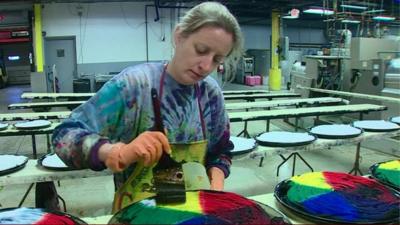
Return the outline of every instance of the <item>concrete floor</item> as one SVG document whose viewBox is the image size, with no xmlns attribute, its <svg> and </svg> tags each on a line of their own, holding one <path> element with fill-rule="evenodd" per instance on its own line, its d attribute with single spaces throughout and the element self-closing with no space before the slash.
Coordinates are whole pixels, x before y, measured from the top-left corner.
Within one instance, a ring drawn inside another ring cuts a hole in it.
<svg viewBox="0 0 400 225">
<path fill-rule="evenodd" d="M 272 192 L 277 183 L 291 176 L 291 163 L 284 165 L 281 169 L 279 178 L 276 175 L 276 166 L 281 163 L 282 159 L 278 156 L 271 157 L 264 160 L 263 167 L 258 167 L 259 159 L 249 159 L 244 156 L 238 156 L 234 158 L 230 176 L 226 181 L 225 191 L 232 191 L 247 196 L 257 195 Z M 89 178 L 70 180 L 62 180 L 57 188 L 58 192 L 67 202 L 67 211 L 79 217 L 86 217 L 104 215 L 110 213 L 114 190 L 112 176 L 106 177 Z M 355 145 L 344 146 L 336 147 L 328 151 L 316 151 L 303 153 L 301 154 L 313 167 L 315 171 L 320 171 L 325 170 L 347 172 L 352 168 L 354 162 L 355 150 Z M 22 154 L 32 156 L 31 136 L 25 136 L 23 137 L 0 137 L 0 154 Z M 16 207 L 29 185 L 10 185 L 8 186 L 0 187 L 0 208 Z M 12 86 L 4 89 L 0 89 L 0 113 L 7 113 L 18 112 L 8 110 L 7 105 L 12 103 L 23 102 L 19 97 L 24 91 L 30 91 L 29 86 Z M 363 173 L 367 173 L 369 167 L 375 163 L 384 161 L 396 158 L 396 156 L 375 151 L 365 148 L 361 148 L 361 169 Z M 249 122 L 249 131 L 253 136 L 265 131 L 265 122 Z M 43 135 L 37 137 L 38 154 L 43 156 L 46 152 L 46 139 Z M 272 130 L 294 130 L 288 124 L 277 120 L 272 123 Z M 226 84 L 223 89 L 227 90 L 248 89 L 252 87 L 232 84 Z M 23 206 L 30 207 L 34 207 L 34 191 L 31 191 Z M 301 174 L 310 170 L 299 161 L 296 166 L 296 174 Z M 232 123 L 232 134 L 234 135 L 240 132 L 243 127 L 243 123 Z M 260 86 L 252 88 L 266 88 Z"/>
</svg>

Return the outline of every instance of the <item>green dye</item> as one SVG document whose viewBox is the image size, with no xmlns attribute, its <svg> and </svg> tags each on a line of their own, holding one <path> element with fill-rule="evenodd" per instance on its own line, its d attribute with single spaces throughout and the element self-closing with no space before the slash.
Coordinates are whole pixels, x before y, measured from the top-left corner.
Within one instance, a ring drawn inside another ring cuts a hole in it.
<svg viewBox="0 0 400 225">
<path fill-rule="evenodd" d="M 387 183 L 393 184 L 397 187 L 400 187 L 400 174 L 399 170 L 393 170 L 387 169 L 377 168 L 376 173 L 376 177 L 383 181 Z"/>
<path fill-rule="evenodd" d="M 300 184 L 293 182 L 289 183 L 290 187 L 287 193 L 287 196 L 290 201 L 296 203 L 300 203 L 304 201 L 323 194 L 328 193 L 332 191 L 332 189 L 321 188 L 313 186 L 309 186 Z"/>
<path fill-rule="evenodd" d="M 120 214 L 121 215 L 116 217 L 117 221 L 110 221 L 113 222 L 120 222 L 132 224 L 176 224 L 186 220 L 191 219 L 197 216 L 201 216 L 201 214 L 185 211 L 176 210 L 167 208 L 161 208 L 150 206 L 146 206 L 142 204 L 136 204 L 130 206 Z"/>
</svg>

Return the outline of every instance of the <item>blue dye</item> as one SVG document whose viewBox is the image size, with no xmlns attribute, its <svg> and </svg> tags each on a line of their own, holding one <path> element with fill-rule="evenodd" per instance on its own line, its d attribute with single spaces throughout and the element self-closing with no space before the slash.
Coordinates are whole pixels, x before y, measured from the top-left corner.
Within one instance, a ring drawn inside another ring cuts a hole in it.
<svg viewBox="0 0 400 225">
<path fill-rule="evenodd" d="M 354 191 L 331 192 L 317 196 L 303 202 L 302 204 L 306 211 L 313 215 L 326 218 L 339 219 L 348 222 L 359 222 L 382 221 L 394 218 L 399 217 L 399 205 L 397 201 L 390 204 L 383 202 L 376 198 L 371 198 L 371 196 L 365 196 L 363 190 L 358 188 L 353 190 Z"/>
<path fill-rule="evenodd" d="M 305 210 L 312 215 L 326 218 L 339 219 L 343 221 L 352 222 L 357 221 L 359 218 L 358 214 L 357 209 L 352 206 L 343 196 L 336 192 L 329 192 L 309 199 L 303 202 L 302 204 Z"/>
<path fill-rule="evenodd" d="M 178 224 L 183 225 L 195 225 L 212 224 L 216 224 L 221 225 L 230 224 L 229 222 L 222 219 L 217 218 L 213 216 L 197 216 L 199 217 L 194 217 L 190 219 L 183 221 Z"/>
</svg>

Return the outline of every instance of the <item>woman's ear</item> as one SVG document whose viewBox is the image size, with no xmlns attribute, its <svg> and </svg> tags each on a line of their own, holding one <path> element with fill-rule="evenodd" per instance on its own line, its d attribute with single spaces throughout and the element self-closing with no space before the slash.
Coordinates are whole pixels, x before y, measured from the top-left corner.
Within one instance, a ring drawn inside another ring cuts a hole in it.
<svg viewBox="0 0 400 225">
<path fill-rule="evenodd" d="M 177 44 L 181 42 L 182 38 L 182 36 L 181 31 L 179 27 L 177 27 L 174 32 L 174 45 L 177 46 Z"/>
</svg>

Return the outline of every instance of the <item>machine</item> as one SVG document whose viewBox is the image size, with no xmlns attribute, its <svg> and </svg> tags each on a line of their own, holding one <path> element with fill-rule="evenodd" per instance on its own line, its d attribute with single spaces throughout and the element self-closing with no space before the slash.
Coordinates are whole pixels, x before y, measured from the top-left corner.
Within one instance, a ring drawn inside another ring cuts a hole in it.
<svg viewBox="0 0 400 225">
<path fill-rule="evenodd" d="M 236 83 L 243 84 L 245 83 L 245 76 L 250 75 L 254 75 L 254 57 L 241 57 L 243 58 L 239 61 L 236 73 L 236 77 L 235 79 Z"/>
<path fill-rule="evenodd" d="M 400 98 L 400 67 L 399 63 L 400 53 L 400 42 L 390 39 L 364 38 L 353 38 L 351 44 L 351 60 L 345 64 L 343 80 L 343 91 L 366 94 L 394 97 Z M 388 106 L 388 110 L 381 112 L 370 113 L 365 119 L 386 119 L 391 116 L 396 116 L 400 115 L 400 106 L 386 102 L 355 98 L 351 98 L 350 101 L 352 104 L 363 103 L 367 103 L 384 105 Z"/>
<path fill-rule="evenodd" d="M 290 77 L 291 87 L 294 88 L 298 85 L 309 87 L 313 87 L 330 90 L 340 90 L 342 86 L 342 62 L 350 57 L 343 56 L 320 55 L 307 55 L 303 57 L 302 62 L 295 62 L 292 66 L 290 73 Z M 303 97 L 317 97 L 322 96 L 325 94 L 317 93 L 311 93 L 308 91 L 304 91 L 301 93 Z"/>
</svg>

